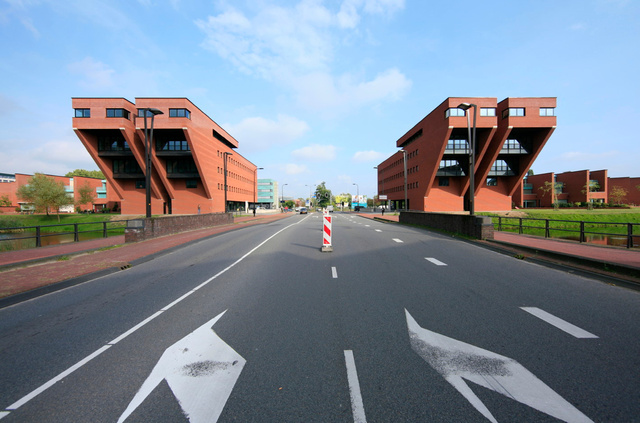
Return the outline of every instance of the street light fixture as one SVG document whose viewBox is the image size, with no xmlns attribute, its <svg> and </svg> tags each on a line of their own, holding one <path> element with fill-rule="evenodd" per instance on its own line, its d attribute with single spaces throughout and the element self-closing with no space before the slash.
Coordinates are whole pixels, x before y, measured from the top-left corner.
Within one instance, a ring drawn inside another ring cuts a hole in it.
<svg viewBox="0 0 640 423">
<path fill-rule="evenodd" d="M 282 191 L 281 198 L 281 208 L 285 207 L 284 206 L 284 186 L 289 185 L 287 184 L 283 184 L 282 187 L 281 193 Z"/>
<path fill-rule="evenodd" d="M 234 154 L 231 152 L 224 152 L 224 193 L 225 213 L 229 212 L 228 208 L 227 193 L 228 189 L 227 182 L 227 166 L 228 156 Z"/>
<path fill-rule="evenodd" d="M 468 103 L 461 103 L 457 108 L 464 110 L 467 118 L 468 135 L 469 145 L 469 181 L 469 209 L 470 215 L 474 215 L 475 184 L 475 155 L 476 131 L 477 105 Z M 469 112 L 468 114 L 467 112 L 472 106 L 474 110 L 473 129 L 473 135 L 471 131 Z"/>
<path fill-rule="evenodd" d="M 359 207 L 359 187 L 357 183 L 353 183 L 357 188 L 357 192 L 356 199 L 358 207 Z"/>
<path fill-rule="evenodd" d="M 146 161 L 145 165 L 146 169 L 145 181 L 146 197 L 146 217 L 151 218 L 151 173 L 152 167 L 151 154 L 151 150 L 153 139 L 153 135 L 154 119 L 155 115 L 164 114 L 161 110 L 154 108 L 142 108 L 144 119 L 145 149 L 145 156 Z M 147 127 L 147 116 L 151 115 L 151 123 L 150 136 L 148 136 Z"/>
</svg>

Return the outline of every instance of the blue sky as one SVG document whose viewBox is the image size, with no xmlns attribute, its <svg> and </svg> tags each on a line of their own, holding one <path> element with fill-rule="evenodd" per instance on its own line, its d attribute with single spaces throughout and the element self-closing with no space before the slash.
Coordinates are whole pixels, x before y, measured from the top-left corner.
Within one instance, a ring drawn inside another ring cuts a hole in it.
<svg viewBox="0 0 640 423">
<path fill-rule="evenodd" d="M 273 178 L 286 185 L 284 196 L 307 197 L 310 185 L 325 181 L 334 194 L 359 192 L 370 196 L 375 193 L 376 175 L 373 167 L 397 150 L 395 141 L 448 97 L 558 97 L 557 129 L 532 167 L 535 173 L 609 169 L 609 176 L 640 176 L 640 111 L 631 104 L 640 98 L 640 1 L 632 0 L 476 0 L 449 2 L 418 0 L 220 0 L 1 0 L 0 5 L 0 173 L 65 173 L 77 168 L 98 169 L 71 129 L 72 97 L 186 97 L 240 141 L 238 152 L 260 167 L 259 178 Z"/>
</svg>

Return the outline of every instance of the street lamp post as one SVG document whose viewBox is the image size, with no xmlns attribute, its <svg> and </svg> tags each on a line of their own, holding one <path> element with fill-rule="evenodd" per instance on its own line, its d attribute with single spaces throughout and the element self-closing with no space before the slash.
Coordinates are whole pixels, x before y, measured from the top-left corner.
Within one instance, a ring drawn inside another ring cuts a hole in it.
<svg viewBox="0 0 640 423">
<path fill-rule="evenodd" d="M 353 183 L 357 188 L 357 192 L 356 199 L 358 206 L 356 207 L 359 207 L 359 187 L 357 183 Z"/>
<path fill-rule="evenodd" d="M 469 209 L 470 215 L 474 215 L 475 179 L 475 155 L 476 131 L 477 105 L 468 103 L 461 103 L 457 108 L 464 110 L 467 118 L 468 135 L 469 145 Z M 471 129 L 469 113 L 467 112 L 472 106 L 474 110 L 473 129 L 473 135 Z"/>
<path fill-rule="evenodd" d="M 282 187 L 281 193 L 282 191 L 281 198 L 281 207 L 283 210 L 284 206 L 284 186 L 289 185 L 287 184 L 283 184 Z"/>
<path fill-rule="evenodd" d="M 402 149 L 403 157 L 404 177 L 404 206 L 403 208 L 405 211 L 408 210 L 408 206 L 407 187 L 407 171 L 406 154 L 406 150 Z"/>
<path fill-rule="evenodd" d="M 228 156 L 234 154 L 231 152 L 224 152 L 224 193 L 225 213 L 229 212 L 228 208 L 227 191 L 228 191 L 227 180 L 227 166 Z"/>
<path fill-rule="evenodd" d="M 312 206 L 312 199 L 311 201 L 312 195 L 312 186 L 314 185 L 309 185 L 305 184 L 305 186 L 308 186 L 310 190 L 309 201 L 309 206 L 310 210 Z"/>
<path fill-rule="evenodd" d="M 145 162 L 146 171 L 145 179 L 146 199 L 146 217 L 151 218 L 151 173 L 152 167 L 151 154 L 151 150 L 153 139 L 153 135 L 154 119 L 155 115 L 164 114 L 161 110 L 154 108 L 143 108 L 144 122 L 145 146 L 146 164 Z M 151 114 L 151 125 L 150 134 L 148 137 L 147 126 L 147 116 Z"/>
<path fill-rule="evenodd" d="M 262 170 L 265 169 L 261 167 L 257 167 L 255 173 L 254 179 L 255 183 L 255 189 L 254 206 L 254 210 L 257 206 L 258 200 L 258 191 L 257 172 L 258 170 Z"/>
</svg>

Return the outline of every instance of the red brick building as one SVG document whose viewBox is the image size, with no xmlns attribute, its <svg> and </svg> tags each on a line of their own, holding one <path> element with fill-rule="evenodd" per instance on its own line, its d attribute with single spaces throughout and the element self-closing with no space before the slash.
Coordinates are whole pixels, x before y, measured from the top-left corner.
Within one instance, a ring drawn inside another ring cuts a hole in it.
<svg viewBox="0 0 640 423">
<path fill-rule="evenodd" d="M 118 204 L 114 200 L 109 198 L 109 189 L 106 181 L 98 178 L 78 177 L 70 177 L 51 175 L 44 175 L 53 179 L 57 182 L 62 182 L 69 196 L 69 204 L 62 209 L 63 212 L 75 212 L 77 207 L 82 211 L 90 210 L 97 211 L 102 211 L 103 208 L 113 209 Z M 4 178 L 0 178 L 0 197 L 6 196 L 12 204 L 9 206 L 1 207 L 0 211 L 4 213 L 9 213 L 16 212 L 18 208 L 23 211 L 31 210 L 31 206 L 27 203 L 17 197 L 16 193 L 19 187 L 28 184 L 33 175 L 16 173 L 11 175 L 3 174 Z M 79 189 L 85 186 L 89 186 L 94 194 L 94 203 L 78 204 L 79 196 Z"/>
<path fill-rule="evenodd" d="M 72 103 L 75 113 L 73 120 L 74 131 L 107 179 L 120 203 L 123 214 L 145 214 L 146 204 L 144 109 L 153 108 L 162 111 L 154 119 L 153 142 L 151 146 L 151 214 L 187 214 L 225 212 L 225 169 L 227 176 L 227 204 L 230 209 L 244 208 L 257 201 L 257 169 L 255 165 L 236 152 L 239 142 L 186 98 L 136 98 L 135 104 L 123 98 L 73 98 Z M 147 125 L 150 130 L 151 118 L 148 114 Z"/>
<path fill-rule="evenodd" d="M 633 205 L 640 205 L 640 177 L 618 177 L 614 178 L 609 178 L 608 180 L 609 192 L 616 187 L 623 188 L 626 192 L 626 196 L 622 200 L 623 203 Z M 609 203 L 613 202 L 610 198 Z"/>
<path fill-rule="evenodd" d="M 589 202 L 604 203 L 608 201 L 608 183 L 607 170 L 592 171 L 586 170 L 581 170 L 556 174 L 552 172 L 538 175 L 529 175 L 525 177 L 521 186 L 514 195 L 514 204 L 519 207 L 553 207 L 553 198 L 550 188 L 555 181 L 555 197 L 558 203 L 584 203 Z"/>
<path fill-rule="evenodd" d="M 469 173 L 470 161 L 467 120 L 466 113 L 470 113 L 470 120 L 473 127 L 473 107 L 466 112 L 457 106 L 463 103 L 475 104 L 477 108 L 474 178 L 475 194 L 474 211 L 489 211 L 510 210 L 513 205 L 513 196 L 521 187 L 521 181 L 555 129 L 556 125 L 555 108 L 557 98 L 508 98 L 498 103 L 496 98 L 448 98 L 396 142 L 397 147 L 403 149 L 378 165 L 378 193 L 385 196 L 398 208 L 404 208 L 405 174 L 404 170 L 406 154 L 406 172 L 407 208 L 413 210 L 436 211 L 460 211 L 469 210 Z"/>
</svg>

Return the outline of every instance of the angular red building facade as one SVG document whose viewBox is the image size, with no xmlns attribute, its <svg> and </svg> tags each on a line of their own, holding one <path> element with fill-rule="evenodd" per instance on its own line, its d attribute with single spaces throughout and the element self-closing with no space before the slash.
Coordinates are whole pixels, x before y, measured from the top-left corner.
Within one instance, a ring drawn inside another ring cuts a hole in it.
<svg viewBox="0 0 640 423">
<path fill-rule="evenodd" d="M 474 202 L 474 211 L 488 211 L 511 210 L 514 193 L 521 188 L 521 181 L 555 129 L 556 125 L 555 108 L 557 98 L 508 98 L 498 103 L 496 98 L 467 98 L 457 97 L 447 99 L 399 139 L 395 143 L 401 150 L 377 166 L 378 172 L 378 192 L 400 209 L 457 212 L 469 210 L 470 172 L 470 157 L 467 114 L 473 127 L 473 107 L 466 111 L 457 106 L 468 102 L 477 106 L 474 182 L 475 191 Z M 407 201 L 405 206 L 405 184 Z"/>
<path fill-rule="evenodd" d="M 75 132 L 106 178 L 119 202 L 122 214 L 144 214 L 146 206 L 146 190 L 145 109 L 156 109 L 163 113 L 154 116 L 153 141 L 151 147 L 151 214 L 188 214 L 222 212 L 228 209 L 245 208 L 257 201 L 257 167 L 235 151 L 239 142 L 186 98 L 136 98 L 135 104 L 123 98 L 72 98 L 72 105 L 74 109 L 73 126 Z M 151 124 L 150 114 L 146 111 L 148 131 Z"/>
</svg>

